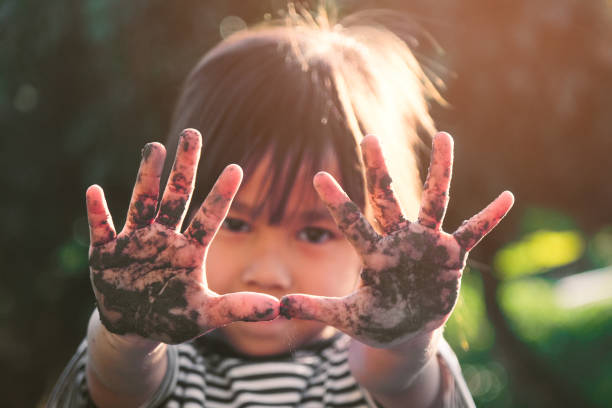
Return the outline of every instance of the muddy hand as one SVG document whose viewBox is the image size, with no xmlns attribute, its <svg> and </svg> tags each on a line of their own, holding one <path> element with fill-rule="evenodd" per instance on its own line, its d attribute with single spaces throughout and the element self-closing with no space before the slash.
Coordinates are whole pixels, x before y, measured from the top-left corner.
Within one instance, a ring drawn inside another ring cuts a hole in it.
<svg viewBox="0 0 612 408">
<path fill-rule="evenodd" d="M 289 317 L 317 320 L 332 325 L 364 343 L 376 347 L 386 347 L 400 343 L 418 334 L 433 330 L 443 325 L 451 314 L 459 292 L 461 276 L 469 252 L 508 212 L 514 201 L 511 192 L 504 192 L 481 212 L 462 224 L 452 235 L 440 229 L 447 206 L 453 155 L 453 141 L 449 134 L 439 132 L 434 139 L 431 163 L 422 198 L 421 206 L 417 222 L 410 222 L 406 220 L 390 186 L 391 182 L 377 138 L 366 136 L 362 142 L 362 148 L 369 194 L 375 217 L 383 232 L 382 236 L 377 233 L 332 177 L 326 173 L 316 174 L 314 181 L 315 187 L 346 237 L 361 255 L 363 262 L 360 287 L 353 293 L 343 298 L 319 297 L 299 294 L 286 296 L 281 299 L 281 314 Z"/>
<path fill-rule="evenodd" d="M 158 143 L 149 143 L 145 147 L 125 226 L 117 236 L 101 187 L 94 185 L 89 188 L 86 195 L 91 244 L 89 257 L 90 275 L 102 322 L 109 331 L 119 334 L 135 333 L 143 337 L 168 343 L 179 343 L 198 336 L 214 328 L 239 320 L 268 320 L 278 316 L 278 300 L 270 296 L 247 292 L 218 295 L 207 288 L 204 266 L 207 247 L 223 220 L 242 179 L 242 170 L 236 165 L 230 165 L 222 173 L 184 234 L 180 230 L 191 196 L 202 143 L 199 132 L 187 129 L 181 136 L 174 165 L 157 214 L 160 178 L 166 153 L 164 146 Z"/>
</svg>

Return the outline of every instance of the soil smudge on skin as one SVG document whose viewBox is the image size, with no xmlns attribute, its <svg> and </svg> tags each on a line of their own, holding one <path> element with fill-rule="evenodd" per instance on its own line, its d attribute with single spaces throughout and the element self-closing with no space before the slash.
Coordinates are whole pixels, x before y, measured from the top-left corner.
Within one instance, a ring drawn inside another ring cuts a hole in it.
<svg viewBox="0 0 612 408">
<path fill-rule="evenodd" d="M 338 224 L 339 228 L 346 236 L 351 237 L 352 241 L 357 241 L 361 239 L 369 243 L 368 247 L 366 250 L 367 253 L 371 253 L 377 250 L 376 245 L 380 237 L 375 231 L 369 228 L 367 222 L 359 222 L 361 212 L 356 204 L 350 201 L 347 201 L 338 208 L 338 213 L 340 218 Z"/>
<path fill-rule="evenodd" d="M 106 310 L 118 312 L 122 316 L 117 320 L 111 322 L 101 313 L 101 321 L 109 331 L 119 334 L 135 333 L 143 337 L 150 338 L 154 335 L 160 334 L 168 338 L 168 343 L 179 343 L 195 337 L 200 334 L 201 330 L 197 322 L 198 312 L 194 310 L 189 312 L 189 317 L 181 314 L 171 313 L 169 309 L 184 308 L 188 307 L 185 298 L 185 284 L 177 279 L 171 279 L 167 282 L 153 282 L 140 291 L 136 290 L 120 289 L 103 279 L 100 273 L 93 273 L 93 283 L 103 296 L 104 302 L 103 306 Z"/>
<path fill-rule="evenodd" d="M 424 327 L 427 323 L 441 318 L 451 312 L 458 296 L 459 288 L 459 280 L 442 281 L 436 278 L 440 271 L 439 262 L 443 259 L 449 259 L 445 248 L 439 247 L 435 248 L 421 260 L 417 262 L 402 254 L 399 262 L 396 266 L 379 271 L 365 269 L 362 273 L 362 279 L 364 286 L 370 287 L 374 295 L 372 310 L 379 312 L 360 316 L 354 324 L 356 334 L 362 334 L 383 344 L 387 344 L 407 334 L 416 332 Z M 377 314 L 383 311 L 390 311 L 395 309 L 405 303 L 402 319 L 392 327 L 385 325 L 384 314 Z M 428 261 L 427 257 L 435 257 L 436 263 Z M 451 296 L 442 296 L 447 291 Z"/>
<path fill-rule="evenodd" d="M 184 174 L 176 171 L 176 162 L 173 169 L 173 175 L 171 181 L 171 185 L 175 192 L 181 193 L 185 193 L 188 189 L 190 184 Z"/>
<path fill-rule="evenodd" d="M 463 260 L 456 265 L 447 265 L 451 258 L 447 248 L 437 244 L 436 236 L 425 233 L 407 231 L 400 236 L 389 236 L 389 240 L 395 244 L 387 246 L 384 253 L 391 256 L 396 254 L 398 261 L 396 265 L 380 270 L 364 268 L 361 275 L 363 285 L 372 290 L 372 298 L 368 313 L 357 313 L 353 310 L 347 310 L 347 316 L 353 316 L 352 329 L 357 336 L 364 336 L 385 345 L 422 329 L 430 322 L 442 319 L 450 313 L 456 302 L 460 288 L 459 272 L 456 278 L 448 278 L 442 271 L 452 269 L 461 270 L 466 258 L 465 251 L 460 254 Z M 402 251 L 400 242 L 410 242 L 412 247 L 423 255 L 419 260 L 415 260 Z M 385 311 L 401 314 L 399 321 L 390 328 L 385 318 Z M 446 276 L 443 280 L 440 276 Z"/>
<path fill-rule="evenodd" d="M 145 162 L 146 161 L 147 161 L 152 153 L 153 147 L 152 143 L 147 143 L 143 148 L 141 151 L 141 155 Z"/>
<path fill-rule="evenodd" d="M 242 319 L 238 319 L 236 320 L 241 320 L 247 322 L 256 322 L 260 321 L 265 320 L 271 316 L 274 312 L 274 308 L 269 308 L 262 311 L 261 312 L 254 308 L 249 316 L 245 317 Z"/>
<path fill-rule="evenodd" d="M 283 297 L 280 302 L 279 310 L 279 314 L 289 320 L 293 317 L 292 315 L 292 311 L 296 305 L 296 302 L 292 299 L 287 297 Z"/>
<path fill-rule="evenodd" d="M 139 229 L 127 235 L 120 236 L 110 245 L 93 247 L 89 259 L 92 283 L 96 290 L 102 295 L 99 297 L 101 321 L 109 331 L 118 334 L 134 333 L 143 337 L 157 339 L 169 343 L 179 343 L 198 336 L 203 332 L 199 311 L 189 308 L 187 298 L 187 286 L 191 283 L 179 277 L 189 273 L 192 269 L 173 266 L 166 253 L 168 249 L 168 234 L 166 230 L 161 229 L 151 235 Z M 116 313 L 121 316 L 117 319 L 110 319 L 104 315 L 103 310 Z M 144 248 L 151 248 L 145 256 L 139 252 Z"/>
<path fill-rule="evenodd" d="M 140 195 L 134 204 L 134 211 L 132 212 L 132 216 L 135 224 L 139 227 L 145 226 L 151 223 L 155 215 L 156 207 L 157 206 L 151 203 L 156 201 L 156 198 L 144 195 Z"/>
<path fill-rule="evenodd" d="M 205 238 L 208 234 L 201 223 L 197 220 L 194 220 L 191 225 L 191 234 L 190 232 L 191 237 L 198 241 L 198 242 L 203 243 Z"/>
<path fill-rule="evenodd" d="M 167 226 L 173 226 L 177 224 L 181 218 L 184 212 L 186 205 L 186 200 L 183 198 L 173 200 L 169 200 L 163 203 L 160 208 L 160 212 L 157 221 L 161 224 Z"/>
</svg>

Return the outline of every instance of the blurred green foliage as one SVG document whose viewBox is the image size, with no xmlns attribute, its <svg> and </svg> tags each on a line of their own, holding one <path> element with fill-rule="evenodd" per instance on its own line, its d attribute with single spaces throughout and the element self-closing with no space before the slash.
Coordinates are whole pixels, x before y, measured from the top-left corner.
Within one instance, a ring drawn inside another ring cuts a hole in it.
<svg viewBox="0 0 612 408">
<path fill-rule="evenodd" d="M 464 376 L 478 406 L 505 407 L 511 407 L 514 400 L 509 384 L 509 374 L 506 368 L 496 360 L 492 354 L 495 342 L 495 331 L 487 317 L 486 309 L 483 300 L 483 286 L 478 271 L 468 267 L 464 272 L 461 291 L 456 308 L 446 326 L 445 336 L 457 354 L 461 362 Z"/>
<path fill-rule="evenodd" d="M 556 370 L 563 373 L 568 373 L 577 389 L 584 392 L 592 401 L 600 406 L 605 406 L 612 398 L 612 377 L 609 370 L 612 365 L 612 355 L 610 348 L 612 337 L 612 297 L 604 302 L 595 303 L 576 308 L 565 308 L 559 305 L 558 299 L 555 295 L 555 282 L 534 277 L 504 284 L 499 294 L 500 302 L 518 336 L 536 350 Z"/>
<path fill-rule="evenodd" d="M 505 279 L 540 272 L 544 269 L 561 266 L 575 261 L 582 256 L 585 244 L 583 239 L 578 231 L 557 231 L 539 230 L 525 236 L 519 241 L 505 247 L 496 254 L 494 264 L 496 269 Z"/>
<path fill-rule="evenodd" d="M 496 296 L 513 332 L 554 370 L 567 378 L 569 383 L 595 405 L 604 407 L 612 398 L 612 353 L 609 348 L 612 338 L 612 266 L 600 272 L 610 277 L 598 281 L 608 286 L 606 299 L 601 300 L 589 299 L 589 293 L 595 293 L 597 288 L 590 288 L 586 285 L 575 286 L 574 292 L 560 289 L 563 278 L 576 272 L 576 268 L 563 269 L 581 259 L 593 268 L 612 265 L 612 228 L 604 227 L 587 240 L 571 217 L 558 211 L 539 208 L 526 209 L 520 222 L 522 234 L 517 241 L 508 243 L 495 254 L 495 270 L 502 281 Z M 487 317 L 480 271 L 467 268 L 464 275 L 461 292 L 456 309 L 447 325 L 446 336 L 463 363 L 466 380 L 479 406 L 515 406 L 516 401 L 508 392 L 510 383 L 508 370 L 492 356 L 494 352 L 495 332 Z M 573 303 L 568 297 L 579 297 L 579 303 Z"/>
<path fill-rule="evenodd" d="M 589 257 L 594 264 L 601 267 L 608 265 L 612 265 L 612 226 L 605 226 L 595 234 L 589 243 L 587 251 Z"/>
<path fill-rule="evenodd" d="M 594 303 L 571 309 L 560 307 L 556 294 L 560 278 L 612 264 L 612 205 L 610 114 L 612 110 L 612 6 L 608 0 L 505 0 L 375 1 L 338 1 L 342 13 L 364 7 L 388 7 L 404 12 L 439 42 L 440 48 L 425 40 L 414 46 L 416 55 L 447 82 L 443 93 L 450 107 L 433 106 L 439 128 L 452 132 L 456 142 L 453 194 L 445 225 L 448 232 L 506 187 L 515 193 L 518 203 L 508 218 L 474 252 L 472 257 L 498 269 L 494 272 L 473 268 L 465 273 L 461 297 L 446 332 L 458 355 L 479 407 L 570 406 L 560 396 L 564 390 L 553 377 L 532 378 L 524 358 L 508 347 L 507 336 L 514 336 L 545 363 L 546 367 L 594 406 L 608 406 L 612 384 L 610 304 Z M 216 0 L 212 1 L 116 0 L 4 0 L 0 2 L 0 182 L 2 193 L 0 204 L 0 244 L 4 274 L 0 274 L 0 362 L 3 376 L 2 405 L 19 407 L 40 404 L 85 333 L 86 322 L 94 306 L 86 265 L 88 236 L 83 203 L 86 186 L 97 183 L 104 187 L 117 227 L 122 225 L 142 144 L 154 140 L 163 141 L 181 82 L 196 60 L 226 32 L 277 14 L 287 3 L 282 0 Z M 493 308 L 499 308 L 512 333 L 502 332 Z"/>
<path fill-rule="evenodd" d="M 558 304 L 552 280 L 534 277 L 515 279 L 503 285 L 499 294 L 499 300 L 516 334 L 556 370 L 569 378 L 576 391 L 584 393 L 594 405 L 604 407 L 612 398 L 612 378 L 611 374 L 612 356 L 609 347 L 612 336 L 612 300 L 596 303 L 573 309 L 564 308 Z M 464 375 L 478 406 L 509 407 L 521 405 L 512 394 L 511 375 L 495 356 L 494 346 L 495 336 L 493 328 L 487 318 L 482 300 L 482 284 L 477 271 L 471 270 L 465 274 L 457 307 L 447 325 L 445 333 L 446 337 L 457 353 L 462 364 Z"/>
</svg>

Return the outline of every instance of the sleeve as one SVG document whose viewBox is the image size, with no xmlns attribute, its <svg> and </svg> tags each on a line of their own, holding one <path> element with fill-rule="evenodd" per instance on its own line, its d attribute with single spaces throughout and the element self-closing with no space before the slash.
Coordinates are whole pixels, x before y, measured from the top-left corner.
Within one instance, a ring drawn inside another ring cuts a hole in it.
<svg viewBox="0 0 612 408">
<path fill-rule="evenodd" d="M 443 386 L 442 395 L 443 407 L 454 408 L 474 408 L 476 407 L 461 370 L 457 357 L 446 340 L 442 338 L 439 345 L 437 357 L 440 365 Z"/>
<path fill-rule="evenodd" d="M 96 407 L 89 395 L 86 382 L 86 377 L 85 372 L 87 360 L 87 343 L 84 339 L 60 376 L 54 387 L 47 403 L 47 408 L 85 408 Z M 171 394 L 176 385 L 178 373 L 178 354 L 176 346 L 167 346 L 168 367 L 165 376 L 158 390 L 143 407 L 157 407 Z"/>
</svg>

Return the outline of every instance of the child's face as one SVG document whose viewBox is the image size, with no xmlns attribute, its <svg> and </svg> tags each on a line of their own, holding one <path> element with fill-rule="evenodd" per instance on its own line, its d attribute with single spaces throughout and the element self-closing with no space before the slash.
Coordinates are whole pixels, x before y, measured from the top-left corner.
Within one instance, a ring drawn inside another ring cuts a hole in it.
<svg viewBox="0 0 612 408">
<path fill-rule="evenodd" d="M 315 192 L 310 177 L 299 176 L 290 194 L 284 217 L 280 223 L 271 226 L 266 208 L 254 217 L 252 209 L 258 202 L 258 194 L 265 185 L 265 161 L 261 162 L 246 184 L 242 186 L 236 196 L 225 222 L 210 246 L 206 263 L 208 286 L 219 294 L 242 291 L 252 291 L 270 294 L 279 298 L 288 293 L 302 293 L 327 296 L 345 296 L 355 289 L 361 267 L 361 261 L 356 252 L 339 230 L 326 208 Z M 261 355 L 285 352 L 324 335 L 326 326 L 318 322 L 298 320 L 290 320 L 280 317 L 271 322 L 235 323 L 221 329 L 228 342 L 239 351 L 253 355 Z"/>
</svg>

